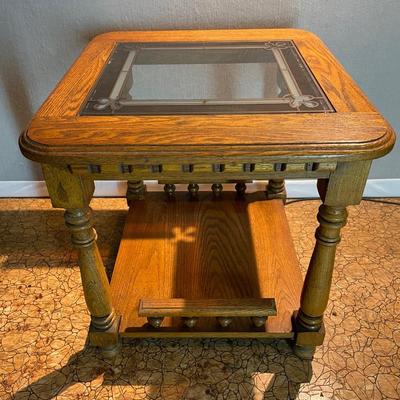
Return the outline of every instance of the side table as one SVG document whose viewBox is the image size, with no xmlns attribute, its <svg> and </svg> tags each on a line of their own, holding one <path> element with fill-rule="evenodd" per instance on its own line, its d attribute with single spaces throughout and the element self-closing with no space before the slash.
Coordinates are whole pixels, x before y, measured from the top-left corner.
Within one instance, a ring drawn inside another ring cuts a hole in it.
<svg viewBox="0 0 400 400">
<path fill-rule="evenodd" d="M 214 337 L 285 338 L 293 340 L 295 353 L 308 360 L 324 339 L 323 315 L 328 301 L 336 248 L 340 240 L 340 230 L 346 223 L 346 206 L 360 203 L 372 160 L 388 153 L 394 145 L 395 133 L 320 40 L 311 32 L 289 29 L 233 30 L 130 32 L 105 33 L 93 39 L 45 102 L 20 137 L 20 149 L 27 158 L 41 163 L 53 207 L 65 209 L 65 221 L 78 252 L 83 289 L 91 320 L 89 335 L 91 344 L 112 352 L 121 337 Z M 94 181 L 108 179 L 128 181 L 127 199 L 130 206 L 111 282 L 107 278 L 97 245 L 89 206 L 94 190 Z M 305 279 L 301 276 L 284 210 L 286 196 L 284 179 L 315 178 L 322 203 L 319 209 L 315 246 Z M 265 192 L 246 193 L 246 182 L 269 180 Z M 155 180 L 163 184 L 165 193 L 147 193 L 143 180 Z M 175 191 L 175 183 L 188 184 L 188 192 Z M 235 191 L 223 191 L 223 183 L 236 183 Z M 210 192 L 199 191 L 199 183 L 211 185 Z"/>
</svg>

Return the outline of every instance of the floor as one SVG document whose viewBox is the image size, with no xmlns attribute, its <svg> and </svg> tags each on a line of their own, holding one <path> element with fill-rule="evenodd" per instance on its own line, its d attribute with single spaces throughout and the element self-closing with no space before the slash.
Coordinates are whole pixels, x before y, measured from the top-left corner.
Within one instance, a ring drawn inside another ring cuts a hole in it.
<svg viewBox="0 0 400 400">
<path fill-rule="evenodd" d="M 82 294 L 76 256 L 69 242 L 69 235 L 64 227 L 62 211 L 52 209 L 48 199 L 2 199 L 0 206 L 0 399 L 283 399 L 344 399 L 400 399 L 400 206 L 363 201 L 361 205 L 349 208 L 349 223 L 343 230 L 343 239 L 339 248 L 331 296 L 325 320 L 327 335 L 324 345 L 319 348 L 312 363 L 303 362 L 292 354 L 286 341 L 236 340 L 139 340 L 124 345 L 115 360 L 103 359 L 97 351 L 85 346 L 89 319 Z M 92 202 L 100 249 L 109 272 L 115 257 L 126 210 L 124 199 L 96 199 Z M 286 209 L 303 273 L 307 265 L 313 246 L 313 235 L 316 225 L 317 200 L 288 204 Z"/>
</svg>

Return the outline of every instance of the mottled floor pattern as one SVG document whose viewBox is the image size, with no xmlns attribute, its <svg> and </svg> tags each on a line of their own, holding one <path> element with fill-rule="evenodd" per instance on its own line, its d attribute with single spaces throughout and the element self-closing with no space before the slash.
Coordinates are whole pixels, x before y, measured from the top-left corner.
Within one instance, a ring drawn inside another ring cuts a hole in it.
<svg viewBox="0 0 400 400">
<path fill-rule="evenodd" d="M 64 227 L 62 210 L 52 210 L 48 199 L 7 200 L 0 200 L 0 399 L 7 399 L 256 399 L 400 399 L 400 209 L 398 205 L 365 202 L 349 209 L 349 223 L 343 231 L 343 239 L 338 252 L 330 303 L 326 315 L 327 338 L 311 364 L 301 361 L 291 353 L 289 345 L 285 341 L 233 340 L 139 340 L 124 344 L 115 361 L 103 359 L 98 352 L 85 346 L 89 319 L 84 304 L 76 256 L 69 242 L 69 234 Z M 92 202 L 101 251 L 109 271 L 115 257 L 126 211 L 125 201 L 121 199 L 96 199 Z M 303 272 L 307 265 L 313 246 L 313 234 L 316 224 L 317 200 L 287 204 L 287 213 Z"/>
</svg>

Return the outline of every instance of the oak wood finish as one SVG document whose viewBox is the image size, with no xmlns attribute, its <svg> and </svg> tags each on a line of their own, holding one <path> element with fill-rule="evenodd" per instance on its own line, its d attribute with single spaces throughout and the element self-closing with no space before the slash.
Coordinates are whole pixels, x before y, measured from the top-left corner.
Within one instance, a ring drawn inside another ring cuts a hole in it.
<svg viewBox="0 0 400 400">
<path fill-rule="evenodd" d="M 318 216 L 319 226 L 316 232 L 316 243 L 307 272 L 303 287 L 301 298 L 301 306 L 296 318 L 296 332 L 320 332 L 323 320 L 323 314 L 326 308 L 328 301 L 331 284 L 336 248 L 340 240 L 340 229 L 346 224 L 347 213 L 345 207 L 335 207 L 322 204 L 319 209 Z M 304 347 L 298 351 L 304 357 L 306 352 L 303 348 L 309 346 L 300 346 L 297 341 L 297 347 Z M 314 351 L 313 346 L 310 346 L 310 354 Z"/>
<path fill-rule="evenodd" d="M 71 241 L 78 251 L 78 260 L 84 294 L 87 306 L 91 316 L 91 324 L 89 334 L 91 344 L 102 348 L 109 352 L 116 348 L 118 344 L 118 330 L 120 319 L 115 313 L 111 301 L 109 284 L 96 242 L 97 236 L 92 224 L 91 211 L 89 207 L 89 203 L 94 190 L 93 182 L 85 180 L 78 176 L 74 176 L 66 169 L 43 165 L 43 170 L 48 190 L 51 196 L 53 206 L 65 208 L 65 222 L 71 234 Z"/>
<path fill-rule="evenodd" d="M 146 191 L 146 185 L 144 185 L 143 180 L 135 181 L 131 180 L 127 180 L 127 191 L 126 195 L 128 206 L 130 206 L 131 202 L 135 201 L 136 200 L 144 200 Z"/>
<path fill-rule="evenodd" d="M 194 200 L 198 199 L 198 197 L 199 185 L 196 183 L 189 183 L 188 187 L 188 191 L 191 199 Z"/>
<path fill-rule="evenodd" d="M 318 37 L 312 33 L 303 30 L 293 29 L 251 29 L 249 30 L 200 30 L 112 32 L 99 35 L 92 40 L 68 72 L 61 83 L 57 87 L 39 110 L 39 114 L 43 116 L 63 115 L 67 116 L 76 115 L 88 92 L 97 78 L 114 47 L 116 42 L 132 41 L 145 42 L 197 42 L 250 41 L 293 40 L 303 57 L 335 108 L 340 111 L 352 110 L 359 111 L 368 111 L 374 108 L 355 83 Z M 65 105 L 66 98 L 72 99 Z"/>
<path fill-rule="evenodd" d="M 298 156 L 317 159 L 328 155 L 332 158 L 345 160 L 372 159 L 385 154 L 394 144 L 394 135 L 392 129 L 369 102 L 365 96 L 324 45 L 316 36 L 306 31 L 289 29 L 128 32 L 114 32 L 98 36 L 91 42 L 42 106 L 20 139 L 21 149 L 26 156 L 37 161 L 64 164 L 68 160 L 119 160 L 127 157 L 150 161 L 155 158 L 162 159 L 191 159 L 218 156 L 233 159 L 240 157 L 252 157 L 265 158 Z M 238 115 L 234 117 L 222 115 L 172 116 L 78 116 L 79 111 L 91 88 L 96 81 L 117 42 L 131 41 L 156 42 L 182 41 L 186 42 L 203 41 L 266 41 L 281 39 L 294 41 L 300 52 L 337 112 L 325 114 L 273 115 Z"/>
<path fill-rule="evenodd" d="M 85 298 L 92 318 L 92 325 L 99 330 L 107 330 L 114 322 L 115 316 L 110 299 L 108 279 L 95 242 L 96 238 L 96 234 L 92 226 L 91 217 L 91 211 L 88 207 L 87 209 L 68 209 L 65 213 L 65 222 L 71 233 L 71 239 L 73 244 L 78 248 L 79 264 L 81 267 L 81 276 L 84 289 Z"/>
<path fill-rule="evenodd" d="M 130 163 L 126 159 L 125 162 L 120 162 L 112 164 L 104 164 L 100 162 L 73 164 L 68 164 L 68 170 L 74 174 L 97 180 L 108 179 L 121 179 L 121 172 L 125 180 L 127 179 L 137 183 L 141 179 L 157 180 L 161 183 L 179 182 L 184 183 L 201 182 L 199 183 L 216 182 L 237 181 L 238 179 L 246 181 L 271 179 L 280 178 L 297 178 L 299 177 L 317 179 L 318 178 L 328 178 L 337 166 L 337 162 L 327 162 L 311 163 L 318 167 L 311 170 L 306 168 L 310 163 L 300 162 L 278 163 L 249 163 L 237 162 L 201 163 L 191 164 L 191 171 L 184 171 L 187 164 L 169 163 L 164 164 L 159 162 L 146 165 L 142 164 Z M 215 165 L 220 166 L 221 170 L 216 169 Z M 252 167 L 247 169 L 248 164 Z M 277 169 L 278 165 L 282 170 Z"/>
<path fill-rule="evenodd" d="M 317 217 L 319 224 L 315 234 L 316 242 L 307 272 L 302 291 L 300 308 L 294 319 L 294 327 L 296 334 L 294 351 L 297 355 L 305 359 L 311 359 L 315 350 L 315 346 L 322 344 L 325 332 L 323 324 L 323 317 L 328 301 L 332 278 L 336 248 L 340 240 L 340 229 L 345 225 L 347 216 L 346 206 L 360 203 L 371 162 L 367 161 L 359 161 L 352 163 L 340 163 L 335 171 L 328 180 L 319 180 L 317 187 L 323 203 L 320 207 Z"/>
<path fill-rule="evenodd" d="M 164 191 L 168 199 L 171 200 L 175 198 L 175 193 L 176 187 L 175 185 L 171 183 L 168 183 L 164 185 Z"/>
<path fill-rule="evenodd" d="M 211 189 L 215 198 L 220 198 L 222 194 L 223 189 L 223 185 L 219 183 L 214 183 L 211 187 Z"/>
<path fill-rule="evenodd" d="M 296 354 L 309 359 L 324 337 L 323 315 L 329 295 L 335 251 L 346 216 L 346 207 L 360 202 L 372 160 L 389 153 L 396 139 L 392 129 L 321 41 L 313 33 L 292 29 L 261 29 L 256 30 L 159 31 L 113 32 L 97 36 L 87 47 L 44 103 L 20 137 L 20 149 L 26 157 L 41 163 L 53 206 L 66 209 L 66 221 L 78 250 L 85 297 L 91 316 L 90 338 L 93 344 L 106 348 L 117 345 L 119 331 L 122 336 L 251 337 L 281 337 L 294 338 Z M 106 63 L 117 42 L 130 41 L 150 42 L 247 41 L 267 41 L 280 39 L 294 41 L 305 61 L 335 109 L 335 113 L 143 116 L 79 116 L 79 111 Z M 229 317 L 190 319 L 150 317 L 152 326 L 137 314 L 139 299 L 146 297 L 199 299 L 275 297 L 278 314 L 265 322 L 259 317 L 236 319 Z M 98 251 L 90 216 L 89 204 L 97 178 L 128 180 L 127 200 L 131 206 L 110 287 Z M 302 291 L 300 304 L 301 279 L 281 200 L 285 200 L 284 178 L 318 178 L 318 191 L 323 202 L 318 215 L 320 225 L 316 233 L 316 243 Z M 269 179 L 266 194 L 244 194 L 244 183 L 255 179 Z M 165 184 L 170 200 L 163 194 L 146 194 L 142 179 L 153 179 Z M 221 185 L 226 182 L 238 183 L 237 194 L 224 192 Z M 187 183 L 189 194 L 174 193 L 174 183 Z M 197 183 L 212 183 L 212 194 L 199 193 Z"/>
<path fill-rule="evenodd" d="M 92 180 L 88 180 L 78 175 L 72 175 L 68 168 L 50 165 L 46 164 L 42 164 L 42 170 L 53 207 L 60 208 L 81 209 L 86 208 L 89 204 L 94 192 L 94 183 Z"/>
<path fill-rule="evenodd" d="M 89 331 L 90 344 L 101 347 L 108 352 L 112 352 L 118 345 L 118 332 L 120 317 L 115 314 L 111 301 L 109 284 L 99 251 L 96 244 L 96 234 L 92 226 L 91 217 L 91 211 L 88 207 L 87 209 L 67 209 L 65 213 L 65 218 L 66 224 L 71 233 L 71 238 L 72 242 L 78 250 L 78 261 L 80 269 L 82 284 L 85 298 L 91 318 L 91 323 Z"/>
<path fill-rule="evenodd" d="M 196 324 L 198 320 L 198 318 L 196 317 L 183 317 L 183 321 L 185 325 L 189 328 L 193 328 Z"/>
<path fill-rule="evenodd" d="M 356 205 L 360 203 L 368 176 L 371 164 L 371 161 L 357 161 L 359 162 L 347 163 L 342 163 L 338 164 L 337 170 L 328 180 L 324 179 L 319 179 L 317 187 L 321 198 L 325 205 L 340 206 Z"/>
<path fill-rule="evenodd" d="M 278 200 L 265 201 L 265 194 L 261 192 L 246 195 L 244 200 L 236 200 L 235 192 L 224 192 L 219 199 L 214 200 L 211 193 L 199 192 L 199 201 L 188 201 L 185 193 L 177 192 L 175 202 L 167 201 L 162 193 L 148 193 L 145 202 L 136 202 L 129 212 L 119 250 L 111 283 L 112 300 L 118 315 L 122 316 L 120 331 L 122 336 L 140 337 L 147 336 L 214 337 L 293 337 L 291 315 L 298 308 L 302 281 L 293 245 L 289 239 L 290 235 L 282 202 Z M 251 319 L 234 319 L 227 329 L 221 331 L 214 318 L 199 318 L 195 327 L 188 331 L 178 318 L 165 318 L 160 329 L 155 330 L 146 325 L 146 318 L 138 316 L 139 301 L 143 298 L 169 299 L 178 297 L 190 300 L 225 299 L 242 299 L 245 306 L 247 298 L 275 298 L 278 316 L 269 318 L 265 327 L 254 329 Z M 140 257 L 131 256 L 139 253 Z"/>
<path fill-rule="evenodd" d="M 139 304 L 138 316 L 142 317 L 153 316 L 186 317 L 208 317 L 229 316 L 233 317 L 272 316 L 276 315 L 276 307 L 275 300 L 270 298 L 249 298 L 227 299 L 194 299 L 171 298 L 167 299 L 140 299 Z"/>
<path fill-rule="evenodd" d="M 243 197 L 245 194 L 246 188 L 246 184 L 243 182 L 239 182 L 235 185 L 235 189 L 238 197 Z"/>
<path fill-rule="evenodd" d="M 209 160 L 213 162 L 242 160 L 246 162 L 261 162 L 290 160 L 294 156 L 303 158 L 305 162 L 322 161 L 328 156 L 333 160 L 343 160 L 372 159 L 384 155 L 394 146 L 394 133 L 388 124 L 377 112 L 339 112 L 326 114 L 310 114 L 238 115 L 234 117 L 221 115 L 171 116 L 95 116 L 77 116 L 53 118 L 36 117 L 20 138 L 21 151 L 30 159 L 41 162 L 60 163 L 107 161 L 120 162 L 130 159 L 142 163 L 155 163 L 161 161 L 195 162 Z"/>
<path fill-rule="evenodd" d="M 268 182 L 266 189 L 266 195 L 268 199 L 274 199 L 278 198 L 282 199 L 285 204 L 286 202 L 287 194 L 286 192 L 285 183 L 284 179 L 270 179 Z"/>
</svg>

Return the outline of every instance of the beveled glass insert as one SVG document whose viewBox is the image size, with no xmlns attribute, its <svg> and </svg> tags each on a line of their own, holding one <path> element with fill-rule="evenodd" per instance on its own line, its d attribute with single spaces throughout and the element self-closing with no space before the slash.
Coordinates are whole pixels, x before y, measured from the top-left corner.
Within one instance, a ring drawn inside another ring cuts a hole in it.
<svg viewBox="0 0 400 400">
<path fill-rule="evenodd" d="M 81 110 L 81 115 L 132 115 L 265 113 L 334 112 L 333 108 L 321 89 L 292 41 L 273 41 L 271 42 L 205 43 L 118 43 L 106 65 L 99 79 Z"/>
</svg>

